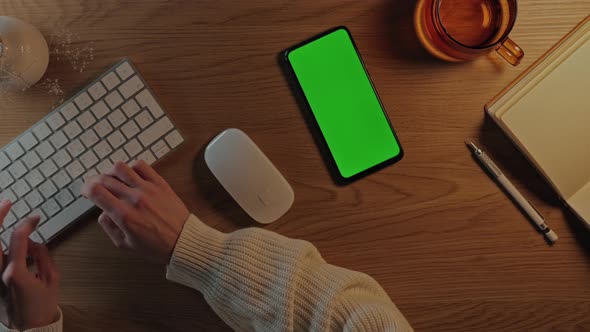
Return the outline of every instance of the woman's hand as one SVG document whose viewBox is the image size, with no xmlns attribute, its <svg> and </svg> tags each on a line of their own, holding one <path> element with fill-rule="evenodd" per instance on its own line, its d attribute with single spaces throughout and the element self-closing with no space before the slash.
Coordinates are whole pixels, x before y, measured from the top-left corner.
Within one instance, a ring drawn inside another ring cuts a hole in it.
<svg viewBox="0 0 590 332">
<path fill-rule="evenodd" d="M 164 264 L 168 263 L 184 224 L 189 215 L 189 211 L 181 200 L 162 177 L 144 161 L 139 161 L 129 165 L 118 161 L 108 174 L 92 177 L 86 181 L 81 193 L 104 211 L 99 218 L 99 223 L 117 248 L 130 249 L 147 258 Z"/>
<path fill-rule="evenodd" d="M 13 232 L 10 243 L 8 256 L 0 255 L 0 265 L 3 269 L 2 274 L 3 287 L 2 292 L 4 296 L 0 303 L 2 310 L 2 322 L 7 327 L 25 330 L 52 324 L 59 319 L 59 310 L 57 305 L 59 284 L 59 274 L 54 263 L 49 254 L 46 246 L 34 242 L 29 239 L 30 234 L 36 227 L 39 221 L 39 216 L 24 219 Z M 10 201 L 0 201 L 0 226 L 2 224 L 11 207 Z M 38 272 L 31 272 L 27 263 L 28 259 L 33 264 Z"/>
</svg>

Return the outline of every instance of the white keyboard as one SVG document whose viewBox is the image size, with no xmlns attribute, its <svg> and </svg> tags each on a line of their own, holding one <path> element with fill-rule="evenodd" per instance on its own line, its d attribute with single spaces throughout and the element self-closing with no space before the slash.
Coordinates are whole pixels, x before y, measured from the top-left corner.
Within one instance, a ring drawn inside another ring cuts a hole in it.
<svg viewBox="0 0 590 332">
<path fill-rule="evenodd" d="M 82 197 L 79 190 L 87 177 L 108 171 L 116 161 L 128 162 L 141 159 L 151 165 L 164 157 L 184 141 L 183 137 L 161 106 L 148 86 L 129 60 L 124 59 L 65 103 L 0 150 L 0 199 L 10 199 L 13 205 L 0 230 L 0 237 L 6 252 L 11 234 L 18 220 L 31 215 L 38 215 L 42 218 L 38 228 L 30 238 L 39 243 L 47 243 L 93 208 L 94 204 Z"/>
</svg>

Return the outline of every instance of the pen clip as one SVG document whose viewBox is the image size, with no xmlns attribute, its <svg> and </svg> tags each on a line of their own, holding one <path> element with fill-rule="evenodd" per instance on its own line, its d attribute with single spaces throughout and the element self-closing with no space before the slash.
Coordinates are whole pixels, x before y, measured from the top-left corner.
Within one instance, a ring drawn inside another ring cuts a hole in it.
<svg viewBox="0 0 590 332">
<path fill-rule="evenodd" d="M 527 201 L 529 204 L 541 218 L 544 222 L 546 219 L 544 217 L 531 202 L 527 200 Z"/>
</svg>

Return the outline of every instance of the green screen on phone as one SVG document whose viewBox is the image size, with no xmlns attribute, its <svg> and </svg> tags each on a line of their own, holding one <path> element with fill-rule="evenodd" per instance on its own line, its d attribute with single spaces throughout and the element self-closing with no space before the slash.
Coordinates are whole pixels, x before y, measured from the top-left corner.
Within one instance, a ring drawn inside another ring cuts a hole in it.
<svg viewBox="0 0 590 332">
<path fill-rule="evenodd" d="M 348 31 L 342 27 L 332 32 L 287 52 L 287 58 L 301 87 L 339 171 L 342 177 L 349 178 L 399 156 L 402 152 L 400 146 L 356 48 Z"/>
</svg>

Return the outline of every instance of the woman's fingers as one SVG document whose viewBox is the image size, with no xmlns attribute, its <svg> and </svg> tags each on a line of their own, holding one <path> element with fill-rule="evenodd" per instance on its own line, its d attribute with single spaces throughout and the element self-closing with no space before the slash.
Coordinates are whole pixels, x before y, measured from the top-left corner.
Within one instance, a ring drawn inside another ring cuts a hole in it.
<svg viewBox="0 0 590 332">
<path fill-rule="evenodd" d="M 10 210 L 12 205 L 10 200 L 2 200 L 0 203 L 0 227 L 2 227 L 4 222 L 4 220 L 8 214 Z M 3 259 L 3 255 L 0 255 L 0 268 L 4 269 Z M 4 250 L 3 249 L 3 246 L 0 240 L 0 251 Z"/>
<path fill-rule="evenodd" d="M 12 205 L 10 200 L 4 200 L 0 202 L 0 226 L 2 226 L 4 221 L 4 220 L 8 214 Z"/>
<path fill-rule="evenodd" d="M 30 235 L 36 227 L 40 220 L 39 216 L 34 216 L 26 218 L 16 227 L 11 236 L 11 239 L 9 247 L 9 254 L 10 264 L 17 264 L 18 267 L 26 267 L 26 260 L 28 251 L 29 237 Z"/>
<path fill-rule="evenodd" d="M 106 175 L 99 175 L 87 180 L 87 182 L 96 182 L 100 184 L 113 194 L 115 196 L 120 199 L 129 199 L 132 197 L 134 189 L 128 185 L 122 182 L 118 179 L 112 176 Z"/>
<path fill-rule="evenodd" d="M 109 237 L 113 243 L 117 248 L 125 248 L 125 235 L 123 231 L 117 226 L 107 214 L 103 212 L 98 219 L 98 223 Z"/>
<path fill-rule="evenodd" d="M 36 227 L 39 221 L 39 216 L 34 217 L 29 217 L 23 220 L 15 229 L 12 233 L 10 241 L 8 258 L 6 267 L 2 273 L 2 280 L 4 284 L 8 286 L 12 283 L 17 284 L 26 284 L 30 279 L 28 276 L 27 261 L 27 257 L 29 249 L 29 236 Z"/>
<path fill-rule="evenodd" d="M 130 187 L 138 187 L 144 180 L 130 167 L 125 163 L 119 161 L 115 163 L 115 165 L 111 168 L 107 174 L 108 175 L 115 177 L 125 184 Z"/>
<path fill-rule="evenodd" d="M 146 162 L 142 160 L 138 160 L 131 163 L 131 167 L 141 178 L 154 184 L 159 185 L 166 184 L 166 181 L 150 166 Z"/>
<path fill-rule="evenodd" d="M 50 285 L 58 284 L 60 279 L 58 270 L 45 245 L 39 244 L 29 240 L 29 255 L 34 259 L 37 266 L 39 277 L 45 282 Z"/>
<path fill-rule="evenodd" d="M 126 221 L 125 219 L 130 213 L 131 207 L 124 201 L 117 198 L 111 191 L 106 188 L 107 185 L 100 179 L 104 179 L 104 176 L 99 176 L 88 179 L 83 186 L 82 191 L 83 196 L 95 203 L 100 209 L 106 212 L 117 225 L 120 229 L 125 229 L 124 225 Z M 112 190 L 114 186 L 110 186 Z"/>
</svg>

